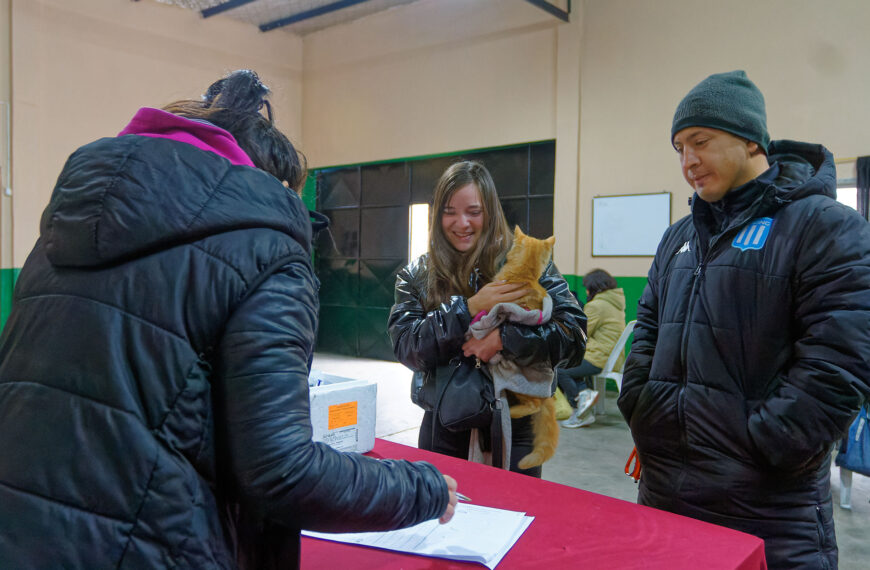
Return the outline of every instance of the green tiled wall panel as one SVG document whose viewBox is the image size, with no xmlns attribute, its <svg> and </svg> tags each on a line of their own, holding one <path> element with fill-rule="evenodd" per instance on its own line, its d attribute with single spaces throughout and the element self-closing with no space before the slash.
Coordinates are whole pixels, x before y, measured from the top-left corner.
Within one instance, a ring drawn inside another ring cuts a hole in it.
<svg viewBox="0 0 870 570">
<path fill-rule="evenodd" d="M 359 327 L 358 316 L 359 307 L 326 306 L 321 308 L 320 336 L 318 345 L 325 344 L 326 350 L 349 349 L 356 346 L 358 330 L 361 333 L 368 331 L 372 338 L 362 338 L 358 341 L 373 346 L 383 347 L 376 350 L 384 356 L 388 356 L 386 340 L 383 334 L 386 330 L 386 316 L 388 312 L 381 309 L 371 311 L 372 315 L 367 315 L 367 326 Z M 647 283 L 646 277 L 616 277 L 617 284 L 624 289 L 626 300 L 626 320 L 636 319 L 637 304 Z M 0 269 L 0 328 L 5 324 L 11 308 L 12 294 L 20 269 L 16 268 Z M 582 276 L 564 274 L 565 278 L 572 290 L 578 293 L 578 297 L 585 302 L 585 291 L 582 286 Z M 371 317 L 383 315 L 384 331 L 376 332 Z"/>
<path fill-rule="evenodd" d="M 308 209 L 309 210 L 316 210 L 316 192 L 317 180 L 314 172 L 311 172 L 307 178 L 303 189 L 302 196 L 303 202 Z"/>
<path fill-rule="evenodd" d="M 377 307 L 355 307 L 326 304 L 321 307 L 320 333 L 318 339 L 317 350 L 353 354 L 352 350 L 355 346 L 371 357 L 394 360 L 386 331 L 386 326 L 389 310 Z M 626 300 L 626 321 L 636 319 L 637 305 L 648 280 L 644 277 L 616 277 L 617 284 L 624 289 Z M 585 290 L 582 286 L 582 276 L 564 274 L 565 278 L 572 290 L 578 293 L 578 297 L 585 302 Z"/>
<path fill-rule="evenodd" d="M 0 269 L 0 330 L 5 323 L 9 315 L 11 309 L 13 289 L 19 273 L 21 269 L 15 268 Z"/>
</svg>

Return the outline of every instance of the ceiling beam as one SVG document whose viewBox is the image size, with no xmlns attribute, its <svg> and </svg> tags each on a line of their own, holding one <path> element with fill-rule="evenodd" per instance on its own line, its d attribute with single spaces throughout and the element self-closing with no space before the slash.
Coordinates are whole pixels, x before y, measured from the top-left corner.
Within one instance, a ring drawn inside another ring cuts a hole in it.
<svg viewBox="0 0 870 570">
<path fill-rule="evenodd" d="M 570 21 L 569 17 L 571 10 L 571 0 L 567 0 L 567 11 L 560 8 L 545 0 L 525 0 L 528 2 L 540 8 L 566 22 Z"/>
<path fill-rule="evenodd" d="M 227 1 L 209 8 L 204 9 L 200 12 L 204 18 L 207 18 L 235 8 L 255 1 L 256 0 L 229 0 Z"/>
<path fill-rule="evenodd" d="M 339 0 L 328 4 L 276 20 L 262 24 L 259 27 L 262 32 L 289 25 L 329 13 L 357 4 L 367 1 L 368 0 Z"/>
</svg>

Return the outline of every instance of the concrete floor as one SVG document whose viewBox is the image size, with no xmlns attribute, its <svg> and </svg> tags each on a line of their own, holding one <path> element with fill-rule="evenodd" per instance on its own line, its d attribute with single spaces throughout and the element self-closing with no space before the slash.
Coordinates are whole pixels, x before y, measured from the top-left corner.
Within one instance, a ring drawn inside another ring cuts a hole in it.
<svg viewBox="0 0 870 570">
<path fill-rule="evenodd" d="M 608 392 L 604 405 L 606 414 L 597 416 L 594 425 L 579 429 L 561 429 L 558 452 L 543 468 L 544 479 L 632 502 L 636 502 L 636 486 L 623 472 L 625 462 L 633 446 L 629 430 L 616 406 L 616 394 Z M 409 400 L 411 372 L 399 363 L 324 354 L 315 354 L 313 368 L 335 375 L 372 380 L 378 384 L 376 431 L 377 437 L 416 447 L 418 431 L 423 412 Z M 839 468 L 833 467 L 832 472 L 835 528 L 840 552 L 840 570 L 864 570 L 870 567 L 870 478 L 857 474 L 853 474 L 851 511 L 838 507 L 840 489 Z"/>
</svg>

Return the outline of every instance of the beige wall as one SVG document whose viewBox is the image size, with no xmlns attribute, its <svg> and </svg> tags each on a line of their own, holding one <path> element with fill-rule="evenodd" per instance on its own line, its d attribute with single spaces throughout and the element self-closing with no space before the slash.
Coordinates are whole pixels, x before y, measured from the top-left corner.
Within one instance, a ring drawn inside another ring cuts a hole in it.
<svg viewBox="0 0 870 570">
<path fill-rule="evenodd" d="M 255 68 L 274 91 L 277 120 L 291 138 L 301 139 L 301 86 L 302 40 L 290 34 L 261 34 L 255 27 L 225 18 L 202 19 L 198 13 L 153 2 L 132 2 L 125 0 L 11 0 L 13 133 L 13 266 L 20 267 L 38 235 L 38 220 L 65 159 L 76 147 L 102 136 L 115 136 L 140 106 L 159 106 L 180 98 L 197 98 L 211 82 L 233 68 Z"/>
<path fill-rule="evenodd" d="M 11 168 L 7 165 L 11 150 L 7 140 L 9 133 L 10 122 L 7 118 L 9 113 L 11 96 L 11 72 L 10 39 L 11 20 L 10 13 L 11 5 L 9 0 L 0 0 L 0 269 L 12 267 L 12 214 L 11 209 L 12 201 L 6 190 L 9 180 Z"/>
<path fill-rule="evenodd" d="M 579 135 L 580 25 L 579 11 L 571 25 L 522 0 L 420 0 L 412 4 L 304 37 L 304 100 L 305 152 L 313 166 L 327 166 L 433 154 L 557 138 L 555 232 L 557 239 L 555 257 L 562 271 L 572 272 L 576 253 L 577 144 Z"/>
<path fill-rule="evenodd" d="M 556 260 L 563 272 L 580 274 L 597 265 L 621 276 L 645 276 L 651 258 L 591 257 L 591 200 L 596 195 L 672 191 L 674 220 L 686 213 L 689 193 L 668 140 L 672 112 L 680 98 L 699 80 L 713 72 L 744 68 L 767 96 L 770 131 L 774 137 L 824 142 L 838 158 L 870 154 L 862 127 L 870 123 L 870 107 L 864 103 L 870 88 L 865 62 L 870 46 L 864 23 L 870 20 L 870 3 L 863 0 L 658 0 L 580 0 L 573 2 L 572 23 L 566 24 L 523 0 L 422 0 L 300 38 L 281 31 L 263 34 L 252 26 L 223 17 L 203 19 L 195 13 L 149 1 L 91 0 L 0 0 L 0 9 L 11 2 L 15 266 L 21 266 L 37 235 L 37 222 L 63 160 L 78 144 L 117 132 L 136 108 L 198 94 L 213 78 L 235 67 L 257 68 L 275 90 L 279 123 L 297 141 L 314 167 L 416 156 L 556 138 Z M 841 175 L 855 176 L 850 163 Z"/>
<path fill-rule="evenodd" d="M 672 191 L 673 221 L 688 213 L 687 199 L 692 192 L 680 175 L 677 156 L 668 143 L 674 108 L 687 91 L 710 73 L 743 68 L 765 94 L 770 136 L 825 144 L 837 158 L 870 154 L 866 131 L 870 121 L 868 57 L 870 45 L 867 23 L 870 19 L 870 3 L 865 0 L 727 0 L 672 0 L 651 2 L 647 0 L 585 0 L 582 67 L 580 170 L 580 225 L 589 228 L 592 197 L 599 195 Z M 618 275 L 645 275 L 650 259 L 591 258 L 591 228 L 580 235 L 580 268 L 601 264 Z M 854 165 L 844 165 L 839 176 L 854 176 Z"/>
<path fill-rule="evenodd" d="M 306 152 L 313 165 L 324 166 L 429 154 L 553 138 L 555 131 L 555 93 L 556 19 L 526 2 L 514 0 L 419 0 L 409 5 L 379 13 L 352 23 L 331 28 L 305 37 L 303 99 Z"/>
</svg>

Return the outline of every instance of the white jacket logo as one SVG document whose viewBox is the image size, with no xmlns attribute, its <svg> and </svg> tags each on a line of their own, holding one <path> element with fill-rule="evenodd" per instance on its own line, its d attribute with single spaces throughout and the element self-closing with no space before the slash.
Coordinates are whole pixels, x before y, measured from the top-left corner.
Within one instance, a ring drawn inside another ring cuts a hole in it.
<svg viewBox="0 0 870 570">
<path fill-rule="evenodd" d="M 676 255 L 686 252 L 690 252 L 690 245 L 689 241 L 686 241 L 683 245 L 675 254 Z"/>
<path fill-rule="evenodd" d="M 763 247 L 770 233 L 773 221 L 771 217 L 763 217 L 751 221 L 733 240 L 732 246 L 743 251 L 751 249 L 758 250 Z"/>
</svg>

